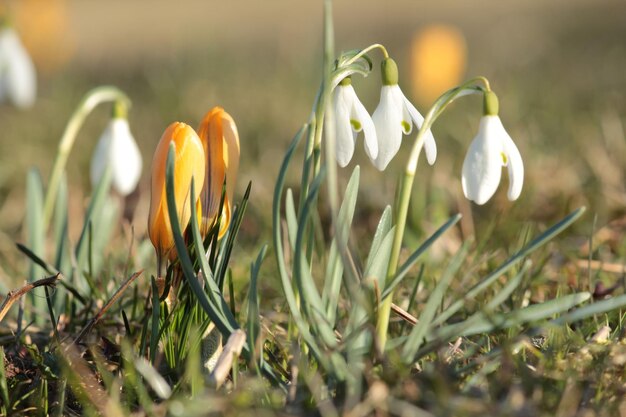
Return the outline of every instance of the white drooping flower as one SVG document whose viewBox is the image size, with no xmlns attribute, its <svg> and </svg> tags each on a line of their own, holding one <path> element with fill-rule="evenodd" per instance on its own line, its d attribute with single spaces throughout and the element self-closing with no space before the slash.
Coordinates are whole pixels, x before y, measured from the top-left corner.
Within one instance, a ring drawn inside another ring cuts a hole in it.
<svg viewBox="0 0 626 417">
<path fill-rule="evenodd" d="M 112 186 L 119 194 L 125 196 L 131 193 L 136 187 L 140 177 L 142 168 L 142 160 L 140 152 L 134 138 L 131 133 L 127 119 L 124 117 L 113 117 L 109 122 L 98 142 L 91 161 L 90 179 L 93 186 L 97 184 L 104 173 L 107 166 L 110 166 Z"/>
<path fill-rule="evenodd" d="M 480 205 L 484 204 L 493 196 L 500 182 L 502 167 L 508 167 L 509 183 L 507 198 L 512 201 L 518 198 L 522 190 L 524 173 L 523 162 L 519 151 L 511 138 L 504 128 L 498 114 L 497 98 L 494 93 L 488 91 L 485 95 L 485 115 L 481 118 L 478 133 L 471 143 L 464 161 L 462 172 L 462 186 L 464 194 L 468 199 Z"/>
<path fill-rule="evenodd" d="M 19 108 L 27 108 L 33 106 L 36 96 L 36 74 L 34 65 L 28 53 L 22 44 L 16 32 L 10 27 L 0 27 L 0 102 L 7 100 L 12 104 Z"/>
<path fill-rule="evenodd" d="M 382 63 L 383 86 L 381 90 L 380 101 L 372 116 L 378 141 L 378 154 L 376 158 L 371 158 L 377 169 L 383 171 L 399 150 L 402 140 L 402 134 L 409 135 L 414 125 L 420 128 L 425 120 L 422 116 L 404 95 L 398 84 L 398 73 L 397 66 L 392 59 L 386 58 Z M 436 144 L 430 129 L 424 135 L 424 148 L 427 160 L 430 165 L 434 164 L 437 154 Z"/>
<path fill-rule="evenodd" d="M 378 146 L 374 124 L 368 112 L 358 98 L 351 84 L 350 78 L 348 77 L 343 79 L 334 90 L 333 103 L 333 109 L 335 128 L 336 150 L 336 157 L 338 164 L 342 167 L 347 166 L 351 159 L 354 152 L 356 139 L 358 132 L 363 131 L 366 152 L 370 159 L 376 159 L 378 152 Z"/>
</svg>

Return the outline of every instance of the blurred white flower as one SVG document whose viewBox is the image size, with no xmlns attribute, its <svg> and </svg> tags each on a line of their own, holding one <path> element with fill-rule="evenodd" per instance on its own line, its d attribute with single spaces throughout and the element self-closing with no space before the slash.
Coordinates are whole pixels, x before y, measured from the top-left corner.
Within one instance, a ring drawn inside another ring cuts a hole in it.
<svg viewBox="0 0 626 417">
<path fill-rule="evenodd" d="M 349 78 L 345 78 L 334 90 L 333 105 L 333 111 L 335 119 L 336 157 L 338 164 L 342 167 L 347 166 L 353 156 L 357 134 L 362 130 L 364 134 L 365 150 L 370 159 L 376 159 L 378 152 L 378 146 L 374 124 L 368 112 L 358 98 L 351 84 Z"/>
<path fill-rule="evenodd" d="M 403 94 L 398 84 L 397 66 L 392 59 L 388 58 L 382 62 L 383 84 L 380 101 L 372 116 L 378 140 L 378 155 L 372 161 L 378 170 L 384 170 L 400 148 L 403 132 L 406 136 L 411 133 L 414 123 L 419 129 L 424 121 L 422 116 Z M 429 165 L 434 164 L 437 154 L 436 144 L 430 129 L 425 133 L 424 142 L 424 148 Z"/>
<path fill-rule="evenodd" d="M 111 169 L 112 187 L 120 194 L 125 196 L 131 193 L 136 187 L 141 174 L 142 164 L 142 158 L 138 147 L 131 133 L 127 119 L 118 117 L 114 117 L 109 122 L 100 138 L 96 147 L 92 158 L 90 176 L 91 182 L 94 187 L 99 181 L 107 166 L 110 165 Z"/>
<path fill-rule="evenodd" d="M 13 29 L 9 27 L 0 27 L 0 102 L 7 100 L 19 108 L 27 108 L 33 106 L 36 96 L 36 73 L 32 60 Z"/>
<path fill-rule="evenodd" d="M 500 182 L 502 166 L 507 166 L 509 178 L 508 199 L 512 201 L 518 198 L 522 190 L 524 173 L 522 158 L 515 144 L 504 128 L 498 114 L 487 114 L 481 118 L 478 132 L 469 147 L 462 169 L 462 187 L 466 198 L 480 205 L 484 204 L 493 196 Z"/>
</svg>

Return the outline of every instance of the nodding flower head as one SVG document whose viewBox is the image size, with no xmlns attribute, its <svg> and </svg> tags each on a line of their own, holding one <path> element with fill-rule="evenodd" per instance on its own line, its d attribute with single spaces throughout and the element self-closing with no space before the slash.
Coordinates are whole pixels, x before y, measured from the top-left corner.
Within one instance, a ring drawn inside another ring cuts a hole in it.
<svg viewBox="0 0 626 417">
<path fill-rule="evenodd" d="M 462 169 L 462 185 L 465 197 L 481 205 L 485 203 L 494 195 L 501 178 L 501 171 L 503 166 L 508 167 L 509 183 L 507 198 L 512 201 L 519 197 L 523 185 L 524 169 L 521 156 L 515 144 L 504 128 L 498 114 L 498 105 L 497 96 L 489 90 L 485 95 L 484 115 L 481 119 L 478 132 L 469 147 Z"/>
<path fill-rule="evenodd" d="M 333 98 L 333 109 L 335 129 L 336 147 L 336 158 L 339 165 L 343 167 L 347 166 L 351 159 L 354 153 L 355 143 L 358 132 L 363 131 L 364 135 L 366 152 L 370 159 L 374 160 L 378 154 L 378 144 L 374 124 L 368 112 L 358 98 L 352 86 L 350 77 L 345 77 L 335 88 Z"/>
<path fill-rule="evenodd" d="M 225 190 L 219 233 L 220 238 L 224 235 L 230 223 L 232 204 L 239 164 L 240 150 L 239 137 L 236 125 L 232 117 L 220 107 L 213 107 L 204 117 L 198 129 L 198 133 L 204 149 L 205 161 L 205 175 L 206 179 L 200 194 L 202 205 L 202 213 L 201 232 L 204 237 L 214 225 L 220 212 L 220 203 L 224 184 Z"/>
<path fill-rule="evenodd" d="M 142 159 L 139 149 L 131 132 L 126 116 L 127 112 L 125 104 L 117 102 L 114 106 L 113 116 L 107 125 L 96 146 L 91 162 L 90 178 L 93 186 L 97 185 L 107 166 L 111 166 L 112 185 L 115 190 L 123 196 L 130 194 L 135 189 L 140 178 L 142 166 Z"/>
<path fill-rule="evenodd" d="M 160 260 L 164 259 L 171 253 L 174 246 L 174 239 L 167 207 L 166 188 L 166 168 L 167 158 L 171 143 L 174 143 L 175 155 L 174 180 L 175 198 L 178 220 L 183 231 L 188 224 L 191 216 L 190 202 L 191 184 L 193 177 L 196 190 L 201 188 L 204 182 L 205 174 L 205 162 L 203 146 L 196 132 L 189 126 L 183 123 L 175 122 L 168 127 L 163 134 L 157 146 L 152 163 L 151 194 L 148 228 L 149 236 L 157 252 L 157 256 Z M 199 193 L 196 204 L 197 209 L 200 209 Z"/>
<path fill-rule="evenodd" d="M 400 148 L 403 132 L 406 136 L 411 133 L 414 123 L 419 129 L 424 121 L 423 117 L 404 95 L 398 84 L 398 71 L 396 63 L 390 58 L 386 58 L 381 64 L 383 84 L 380 101 L 372 116 L 376 131 L 378 143 L 378 155 L 372 161 L 379 170 L 383 171 Z M 428 163 L 432 165 L 435 161 L 437 152 L 434 138 L 430 130 L 425 133 L 424 142 L 424 147 Z"/>
<path fill-rule="evenodd" d="M 36 96 L 36 74 L 34 65 L 28 53 L 22 44 L 17 34 L 13 29 L 0 21 L 0 102 L 6 100 L 18 108 L 29 108 L 34 104 Z"/>
</svg>

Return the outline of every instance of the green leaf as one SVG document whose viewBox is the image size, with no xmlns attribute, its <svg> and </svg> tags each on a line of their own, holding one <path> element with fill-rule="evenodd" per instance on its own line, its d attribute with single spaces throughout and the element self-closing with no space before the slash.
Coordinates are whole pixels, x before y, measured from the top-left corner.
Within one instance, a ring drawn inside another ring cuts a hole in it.
<svg viewBox="0 0 626 417">
<path fill-rule="evenodd" d="M 388 235 L 392 227 L 392 218 L 391 207 L 387 204 L 379 221 L 370 249 L 366 264 L 365 271 L 371 270 L 373 264 L 376 260 L 378 256 L 381 245 Z M 384 275 L 383 277 L 383 280 L 378 283 L 384 283 Z M 367 272 L 364 277 L 368 276 Z"/>
<path fill-rule="evenodd" d="M 430 295 L 426 304 L 419 317 L 418 323 L 413 328 L 403 348 L 401 355 L 405 363 L 412 363 L 414 356 L 423 342 L 429 327 L 440 305 L 452 279 L 462 264 L 467 253 L 468 244 L 466 242 L 457 253 L 452 260 L 437 283 L 435 288 Z"/>
<path fill-rule="evenodd" d="M 267 245 L 264 245 L 261 249 L 255 261 L 251 265 L 251 275 L 250 286 L 248 294 L 248 306 L 247 331 L 247 339 L 250 347 L 251 357 L 254 361 L 257 356 L 256 347 L 256 343 L 260 333 L 260 317 L 258 293 L 258 279 L 261 266 L 267 251 Z"/>
<path fill-rule="evenodd" d="M 241 202 L 235 209 L 226 237 L 220 252 L 219 262 L 216 268 L 216 277 L 220 291 L 223 290 L 223 286 L 225 277 L 233 247 L 245 213 L 251 190 L 251 182 L 249 182 Z"/>
<path fill-rule="evenodd" d="M 502 264 L 502 265 L 480 282 L 468 290 L 463 298 L 456 301 L 434 320 L 433 325 L 440 325 L 462 308 L 465 303 L 475 297 L 490 286 L 501 276 L 509 270 L 518 262 L 552 239 L 568 227 L 584 213 L 586 207 L 581 207 L 557 223 L 533 240 Z"/>
<path fill-rule="evenodd" d="M 479 312 L 462 322 L 446 326 L 432 333 L 432 339 L 447 340 L 461 336 L 467 336 L 482 333 L 492 332 L 498 329 L 504 329 L 523 324 L 547 319 L 557 314 L 569 310 L 579 304 L 588 300 L 592 296 L 587 292 L 581 292 L 560 297 L 543 303 L 531 305 L 508 313 L 500 314 L 491 314 L 486 311 Z"/>
<path fill-rule="evenodd" d="M 78 272 L 77 277 L 83 277 L 83 280 L 73 283 L 78 289 L 84 292 L 90 287 L 84 276 L 83 271 L 86 265 L 90 255 L 88 250 L 90 237 L 89 235 L 90 225 L 102 208 L 110 188 L 111 180 L 111 167 L 107 166 L 92 195 L 85 217 L 82 230 L 78 241 L 75 250 Z"/>
<path fill-rule="evenodd" d="M 295 208 L 295 204 L 293 198 L 293 193 L 290 187 L 286 192 L 285 205 L 285 216 L 290 247 L 293 253 L 295 248 L 295 244 L 297 233 L 297 229 L 298 225 L 296 212 Z"/>
<path fill-rule="evenodd" d="M 274 247 L 279 274 L 285 297 L 290 309 L 292 317 L 302 337 L 318 360 L 325 363 L 325 357 L 311 333 L 308 324 L 303 318 L 300 311 L 286 263 L 282 240 L 280 209 L 287 171 L 296 148 L 304 136 L 305 131 L 311 127 L 307 124 L 302 127 L 294 137 L 286 153 L 280 168 L 275 187 L 273 198 L 272 218 L 273 232 L 272 234 Z"/>
<path fill-rule="evenodd" d="M 620 309 L 626 306 L 626 294 L 624 294 L 619 296 L 600 301 L 597 301 L 569 312 L 552 321 L 551 324 L 560 325 L 576 322 L 598 314 L 603 314 L 616 309 Z"/>
<path fill-rule="evenodd" d="M 451 227 L 455 225 L 460 220 L 462 216 L 458 214 L 449 219 L 447 222 L 438 229 L 418 248 L 411 254 L 407 260 L 399 269 L 396 275 L 383 292 L 381 299 L 386 299 L 402 281 L 410 270 L 420 257 L 433 244 L 434 244 L 437 239 Z"/>
<path fill-rule="evenodd" d="M 331 244 L 325 278 L 324 288 L 322 294 L 322 302 L 325 306 L 326 316 L 331 328 L 335 325 L 337 313 L 337 306 L 339 299 L 344 268 L 341 252 L 347 251 L 347 248 L 351 226 L 355 211 L 359 185 L 360 171 L 358 166 L 354 169 L 347 186 L 344 195 L 344 199 L 341 205 L 337 218 L 337 228 L 335 235 Z"/>
<path fill-rule="evenodd" d="M 26 205 L 26 214 L 27 244 L 32 252 L 39 257 L 43 256 L 44 252 L 44 248 L 45 232 L 43 222 L 43 187 L 39 173 L 35 168 L 29 170 L 27 175 L 26 194 L 27 198 Z M 45 298 L 41 296 L 41 292 L 37 290 L 30 293 L 29 296 L 36 310 L 33 314 L 32 317 L 39 326 L 43 325 L 45 321 L 45 317 L 44 313 L 46 306 Z M 32 262 L 29 266 L 29 281 L 34 281 L 43 277 L 44 273 L 38 262 Z"/>
</svg>

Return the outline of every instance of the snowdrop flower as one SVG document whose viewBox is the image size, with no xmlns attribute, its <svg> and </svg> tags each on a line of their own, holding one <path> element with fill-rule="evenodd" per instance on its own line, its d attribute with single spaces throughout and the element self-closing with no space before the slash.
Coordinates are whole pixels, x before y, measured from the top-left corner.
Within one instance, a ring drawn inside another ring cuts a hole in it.
<svg viewBox="0 0 626 417">
<path fill-rule="evenodd" d="M 120 103 L 115 103 L 113 116 L 106 127 L 97 144 L 91 162 L 90 178 L 92 185 L 96 186 L 103 174 L 107 166 L 111 166 L 112 186 L 117 192 L 123 196 L 130 194 L 136 187 L 141 174 L 142 160 L 139 149 L 131 133 L 126 115 L 126 110 L 124 105 Z"/>
<path fill-rule="evenodd" d="M 400 148 L 403 132 L 406 136 L 411 133 L 414 124 L 419 128 L 425 120 L 422 116 L 404 95 L 398 85 L 398 71 L 396 63 L 390 58 L 386 58 L 381 64 L 383 84 L 380 101 L 372 116 L 376 131 L 378 143 L 378 156 L 371 159 L 378 170 L 384 170 Z M 429 165 L 434 164 L 437 152 L 434 138 L 430 130 L 424 134 L 424 148 Z"/>
<path fill-rule="evenodd" d="M 333 101 L 333 111 L 335 119 L 336 157 L 338 164 L 342 167 L 347 166 L 353 156 L 356 139 L 358 132 L 363 131 L 365 140 L 365 149 L 369 158 L 373 160 L 378 156 L 378 144 L 374 124 L 368 112 L 358 98 L 351 84 L 351 77 L 345 77 L 334 90 Z"/>
<path fill-rule="evenodd" d="M 16 32 L 10 27 L 3 27 L 0 22 L 0 102 L 6 100 L 19 108 L 27 108 L 33 106 L 36 96 L 36 75 L 34 66 L 32 61 L 26 50 L 23 46 Z"/>
<path fill-rule="evenodd" d="M 498 115 L 498 102 L 496 94 L 488 90 L 485 94 L 485 106 L 484 115 L 481 119 L 478 133 L 470 145 L 462 169 L 462 186 L 465 197 L 480 205 L 484 204 L 493 196 L 500 182 L 502 166 L 508 167 L 509 183 L 507 198 L 512 201 L 518 198 L 521 192 L 523 183 L 524 169 L 521 156 L 513 141 L 503 126 Z"/>
</svg>

